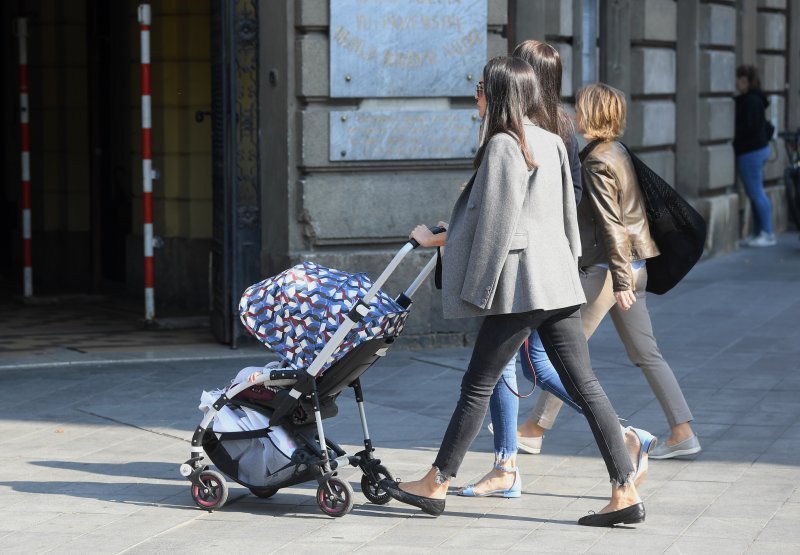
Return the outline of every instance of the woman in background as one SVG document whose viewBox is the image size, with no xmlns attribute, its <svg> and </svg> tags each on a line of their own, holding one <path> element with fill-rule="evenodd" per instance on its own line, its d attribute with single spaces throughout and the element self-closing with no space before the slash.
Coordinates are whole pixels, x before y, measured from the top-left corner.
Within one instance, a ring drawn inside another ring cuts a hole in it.
<svg viewBox="0 0 800 555">
<path fill-rule="evenodd" d="M 753 227 L 752 236 L 742 241 L 743 246 L 756 247 L 768 247 L 776 244 L 772 220 L 772 211 L 771 204 L 764 190 L 763 168 L 769 157 L 769 142 L 774 131 L 765 118 L 765 111 L 769 104 L 767 97 L 761 90 L 757 68 L 750 65 L 742 65 L 736 69 L 736 89 L 740 94 L 735 97 L 735 134 L 733 142 L 738 172 L 744 184 L 747 195 L 751 203 Z"/>
</svg>

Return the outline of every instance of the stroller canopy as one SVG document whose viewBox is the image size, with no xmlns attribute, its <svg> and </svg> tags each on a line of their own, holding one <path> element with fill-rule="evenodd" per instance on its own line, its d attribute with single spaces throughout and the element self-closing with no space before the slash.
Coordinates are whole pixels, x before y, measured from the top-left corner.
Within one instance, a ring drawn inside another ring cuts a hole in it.
<svg viewBox="0 0 800 555">
<path fill-rule="evenodd" d="M 258 340 L 296 369 L 307 369 L 359 299 L 374 285 L 364 273 L 352 274 L 322 266 L 312 262 L 305 262 L 251 286 L 244 293 L 239 305 L 241 322 Z M 369 339 L 394 337 L 401 333 L 408 312 L 380 290 L 370 303 L 370 312 L 361 322 L 357 323 L 346 339 L 323 366 L 323 371 L 351 350 Z"/>
</svg>

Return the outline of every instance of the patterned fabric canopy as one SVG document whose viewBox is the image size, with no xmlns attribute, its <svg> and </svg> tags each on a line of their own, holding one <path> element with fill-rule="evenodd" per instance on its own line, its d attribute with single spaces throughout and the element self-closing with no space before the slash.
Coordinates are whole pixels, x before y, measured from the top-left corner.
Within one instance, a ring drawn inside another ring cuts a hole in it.
<svg viewBox="0 0 800 555">
<path fill-rule="evenodd" d="M 322 266 L 312 262 L 305 262 L 287 270 L 276 276 L 250 286 L 245 292 L 239 304 L 240 318 L 245 327 L 262 343 L 285 360 L 295 369 L 307 368 L 341 324 L 358 299 L 362 298 L 373 285 L 370 279 L 363 273 L 351 274 Z M 356 325 L 332 357 L 323 366 L 323 371 L 355 347 L 369 339 L 394 337 L 401 333 L 408 313 L 391 298 L 381 291 L 372 300 L 369 314 Z"/>
</svg>

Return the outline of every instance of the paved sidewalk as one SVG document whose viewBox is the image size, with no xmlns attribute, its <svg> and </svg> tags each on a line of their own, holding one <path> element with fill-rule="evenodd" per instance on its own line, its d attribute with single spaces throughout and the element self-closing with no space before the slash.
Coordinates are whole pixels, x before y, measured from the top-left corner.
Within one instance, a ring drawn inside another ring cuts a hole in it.
<svg viewBox="0 0 800 555">
<path fill-rule="evenodd" d="M 359 474 L 350 468 L 342 473 L 357 489 L 355 510 L 342 519 L 329 519 L 317 509 L 312 484 L 282 490 L 271 499 L 259 499 L 232 483 L 228 505 L 212 514 L 193 507 L 188 482 L 178 475 L 178 465 L 189 456 L 188 440 L 202 413 L 196 409 L 201 391 L 223 385 L 243 366 L 262 363 L 270 356 L 263 348 L 234 351 L 208 343 L 171 349 L 93 352 L 51 351 L 46 354 L 17 350 L 0 354 L 0 500 L 0 553 L 194 553 L 200 551 L 287 553 L 565 552 L 570 553 L 800 553 L 800 242 L 790 233 L 774 249 L 744 250 L 700 264 L 678 288 L 664 297 L 648 297 L 660 346 L 678 376 L 694 412 L 704 451 L 694 459 L 653 461 L 641 491 L 647 507 L 647 522 L 627 529 L 593 529 L 576 526 L 577 518 L 602 506 L 609 490 L 607 475 L 584 419 L 565 410 L 546 439 L 542 455 L 520 455 L 525 490 L 520 500 L 448 498 L 446 514 L 436 520 L 400 503 L 372 506 L 358 491 Z M 394 474 L 407 480 L 419 477 L 431 463 L 456 400 L 469 349 L 402 350 L 402 342 L 364 376 L 369 424 L 379 455 Z M 593 364 L 619 415 L 662 436 L 668 427 L 641 373 L 630 365 L 612 327 L 605 321 L 590 344 Z M 339 401 L 340 415 L 325 422 L 328 435 L 355 451 L 362 440 L 355 405 L 349 392 Z M 465 461 L 454 486 L 472 481 L 488 470 L 492 459 L 492 438 L 484 428 Z M 530 398 L 523 402 L 522 413 L 533 405 Z"/>
</svg>

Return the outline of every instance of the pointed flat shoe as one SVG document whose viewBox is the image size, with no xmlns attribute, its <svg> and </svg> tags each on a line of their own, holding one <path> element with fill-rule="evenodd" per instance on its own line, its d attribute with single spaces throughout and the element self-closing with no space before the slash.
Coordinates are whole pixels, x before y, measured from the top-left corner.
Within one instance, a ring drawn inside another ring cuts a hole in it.
<svg viewBox="0 0 800 555">
<path fill-rule="evenodd" d="M 379 486 L 393 498 L 401 502 L 417 507 L 427 514 L 437 517 L 443 513 L 445 506 L 445 499 L 437 499 L 420 496 L 403 491 L 399 487 L 399 483 L 393 480 L 382 479 Z"/>
<path fill-rule="evenodd" d="M 578 525 L 598 527 L 611 527 L 618 524 L 633 524 L 640 523 L 645 521 L 645 509 L 643 503 L 641 502 L 622 509 L 606 513 L 596 513 L 585 516 L 578 520 Z"/>
</svg>

